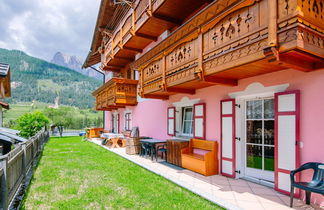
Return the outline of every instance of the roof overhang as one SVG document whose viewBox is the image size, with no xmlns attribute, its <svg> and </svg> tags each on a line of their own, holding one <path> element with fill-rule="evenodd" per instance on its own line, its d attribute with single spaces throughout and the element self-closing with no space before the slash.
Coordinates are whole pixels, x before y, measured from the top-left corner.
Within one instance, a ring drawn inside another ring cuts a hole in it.
<svg viewBox="0 0 324 210">
<path fill-rule="evenodd" d="M 96 26 L 95 27 L 91 45 L 90 50 L 84 63 L 82 67 L 82 68 L 86 68 L 96 64 L 100 62 L 101 58 L 101 54 L 98 52 L 98 48 L 100 47 L 103 37 L 102 33 L 102 29 L 108 29 L 109 31 L 113 31 L 118 24 L 120 20 L 120 18 L 124 18 L 122 17 L 117 17 L 117 18 L 114 16 L 119 16 L 121 12 L 122 16 L 131 8 L 128 6 L 119 5 L 115 5 L 113 1 L 111 0 L 101 0 L 99 11 L 97 18 Z"/>
</svg>

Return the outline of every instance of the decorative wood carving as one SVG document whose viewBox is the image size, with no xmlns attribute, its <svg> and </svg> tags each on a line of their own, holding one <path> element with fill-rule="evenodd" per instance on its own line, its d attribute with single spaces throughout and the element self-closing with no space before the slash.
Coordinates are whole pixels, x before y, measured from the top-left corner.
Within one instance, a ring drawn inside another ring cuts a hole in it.
<svg viewBox="0 0 324 210">
<path fill-rule="evenodd" d="M 143 78 L 144 76 L 143 80 L 146 82 L 152 79 L 152 78 L 159 77 L 162 75 L 162 61 L 161 59 L 159 60 L 155 62 L 154 62 L 145 68 L 144 67 L 143 74 Z"/>
<path fill-rule="evenodd" d="M 168 72 L 176 68 L 181 66 L 181 68 L 183 68 L 192 64 L 194 60 L 196 60 L 198 58 L 197 39 L 190 41 L 179 47 L 173 50 L 170 54 L 166 56 L 166 71 Z"/>
<path fill-rule="evenodd" d="M 225 45 L 229 46 L 229 48 L 236 47 L 235 45 L 231 45 L 227 43 L 233 42 L 236 39 L 241 37 L 267 24 L 267 20 L 260 21 L 261 17 L 266 13 L 265 8 L 260 6 L 261 2 L 252 6 L 244 8 L 231 14 L 230 14 L 220 21 L 211 29 L 206 33 L 204 35 L 204 53 L 207 53 L 211 51 L 221 47 Z M 237 41 L 236 45 L 241 45 Z"/>
</svg>

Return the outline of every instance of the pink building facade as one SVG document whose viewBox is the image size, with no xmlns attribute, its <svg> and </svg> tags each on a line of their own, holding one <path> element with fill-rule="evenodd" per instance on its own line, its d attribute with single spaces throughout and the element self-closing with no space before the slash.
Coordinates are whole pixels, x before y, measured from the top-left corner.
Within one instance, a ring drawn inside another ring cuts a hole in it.
<svg viewBox="0 0 324 210">
<path fill-rule="evenodd" d="M 323 18 L 320 14 L 316 1 L 241 0 L 196 1 L 192 0 L 184 1 L 160 0 L 135 1 L 133 7 L 126 12 L 113 6 L 107 0 L 102 0 L 90 53 L 85 63 L 86 67 L 101 62 L 101 70 L 110 71 L 120 80 L 120 84 L 138 80 L 137 93 L 134 87 L 109 85 L 112 77 L 107 77 L 106 85 L 95 93 L 97 99 L 96 110 L 105 110 L 105 130 L 116 133 L 125 131 L 137 126 L 141 136 L 147 136 L 158 139 L 188 139 L 194 138 L 218 142 L 218 155 L 219 174 L 232 178 L 245 179 L 275 188 L 279 192 L 290 194 L 290 171 L 308 162 L 324 162 L 324 77 Z M 303 171 L 297 180 L 307 181 L 311 179 L 312 171 Z M 324 205 L 324 200 L 322 195 L 312 194 L 312 202 Z M 125 12 L 123 17 L 117 20 L 106 18 Z M 304 197 L 304 191 L 295 190 L 295 195 Z M 204 150 L 194 150 L 195 153 L 202 154 Z"/>
<path fill-rule="evenodd" d="M 120 118 L 120 131 L 123 131 L 125 127 L 125 113 L 131 113 L 132 118 L 131 122 L 131 126 L 138 126 L 140 131 L 140 136 L 149 136 L 154 138 L 163 139 L 179 138 L 178 136 L 172 136 L 168 135 L 167 127 L 168 123 L 167 109 L 174 106 L 174 103 L 195 101 L 192 103 L 200 103 L 202 102 L 206 104 L 206 121 L 205 125 L 206 133 L 206 139 L 220 142 L 221 136 L 221 100 L 233 98 L 238 103 L 240 96 L 252 99 L 261 99 L 266 93 L 267 97 L 274 97 L 274 93 L 279 92 L 296 90 L 300 90 L 300 127 L 299 152 L 300 164 L 308 162 L 324 162 L 324 154 L 323 150 L 324 146 L 324 92 L 324 69 L 312 72 L 302 72 L 290 69 L 240 80 L 238 86 L 232 87 L 218 86 L 214 86 L 198 90 L 195 95 L 185 94 L 178 94 L 173 96 L 168 100 L 146 99 L 139 99 L 138 105 L 134 107 L 128 107 L 111 112 L 105 112 L 106 116 L 105 129 L 110 130 L 112 125 L 111 118 L 112 114 L 119 114 Z M 236 150 L 237 163 L 245 151 L 241 145 L 237 145 Z M 323 196 L 314 194 L 312 197 L 312 201 L 319 204 L 324 203 Z M 310 181 L 311 177 L 311 171 L 302 172 L 301 180 Z M 244 164 L 240 164 L 236 163 L 236 170 L 244 168 Z M 244 177 L 244 174 L 236 174 L 236 178 Z M 237 130 L 237 136 L 244 135 Z M 240 108 L 236 107 L 238 114 Z M 181 136 L 180 138 L 190 138 Z M 236 117 L 241 119 L 241 116 Z M 241 125 L 237 123 L 236 126 Z"/>
</svg>

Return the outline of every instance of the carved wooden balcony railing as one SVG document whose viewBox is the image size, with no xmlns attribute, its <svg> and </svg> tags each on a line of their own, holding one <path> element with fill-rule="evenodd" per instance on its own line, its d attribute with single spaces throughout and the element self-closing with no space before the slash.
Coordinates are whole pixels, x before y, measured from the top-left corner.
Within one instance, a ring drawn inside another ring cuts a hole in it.
<svg viewBox="0 0 324 210">
<path fill-rule="evenodd" d="M 324 0 L 246 0 L 242 1 L 228 0 L 217 0 L 199 13 L 164 40 L 131 64 L 131 68 L 140 70 L 140 96 L 151 98 L 166 98 L 170 95 L 177 93 L 195 93 L 196 89 L 218 84 L 227 85 L 237 85 L 237 81 L 240 79 L 276 71 L 289 68 L 305 71 L 309 71 L 324 68 L 324 24 Z"/>
<path fill-rule="evenodd" d="M 93 96 L 97 97 L 96 98 L 96 110 L 109 111 L 127 106 L 133 106 L 137 104 L 137 85 L 138 81 L 136 80 L 132 80 L 120 78 L 113 78 L 107 82 L 102 86 L 100 88 L 93 92 Z"/>
<path fill-rule="evenodd" d="M 124 18 L 114 31 L 109 31 L 103 32 L 105 37 L 102 42 L 99 52 L 101 53 L 101 69 L 111 71 L 118 71 L 134 60 L 137 53 L 141 53 L 144 48 L 153 41 L 157 41 L 158 37 L 165 31 L 180 25 L 184 19 L 198 8 L 202 7 L 204 5 L 208 5 L 209 0 L 199 1 L 195 0 L 177 1 L 175 4 L 174 0 L 136 0 L 132 9 L 126 14 Z"/>
</svg>

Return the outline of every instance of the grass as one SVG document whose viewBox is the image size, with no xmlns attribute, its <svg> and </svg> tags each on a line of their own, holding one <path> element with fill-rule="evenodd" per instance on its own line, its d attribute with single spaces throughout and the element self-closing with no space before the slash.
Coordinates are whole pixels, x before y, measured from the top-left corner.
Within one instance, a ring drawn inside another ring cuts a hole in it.
<svg viewBox="0 0 324 210">
<path fill-rule="evenodd" d="M 247 158 L 247 166 L 249 167 L 258 169 L 262 169 L 262 159 L 261 157 L 249 156 Z M 265 166 L 265 170 L 272 171 L 274 171 L 274 158 L 264 158 L 265 164 L 264 162 Z"/>
<path fill-rule="evenodd" d="M 117 209 L 221 209 L 220 207 L 178 186 L 162 177 L 150 172 L 131 162 L 90 142 L 81 141 L 81 137 L 65 137 L 61 138 L 51 138 L 49 142 L 45 147 L 42 158 L 34 175 L 23 204 L 22 209 L 104 209 L 110 208 Z"/>
</svg>

